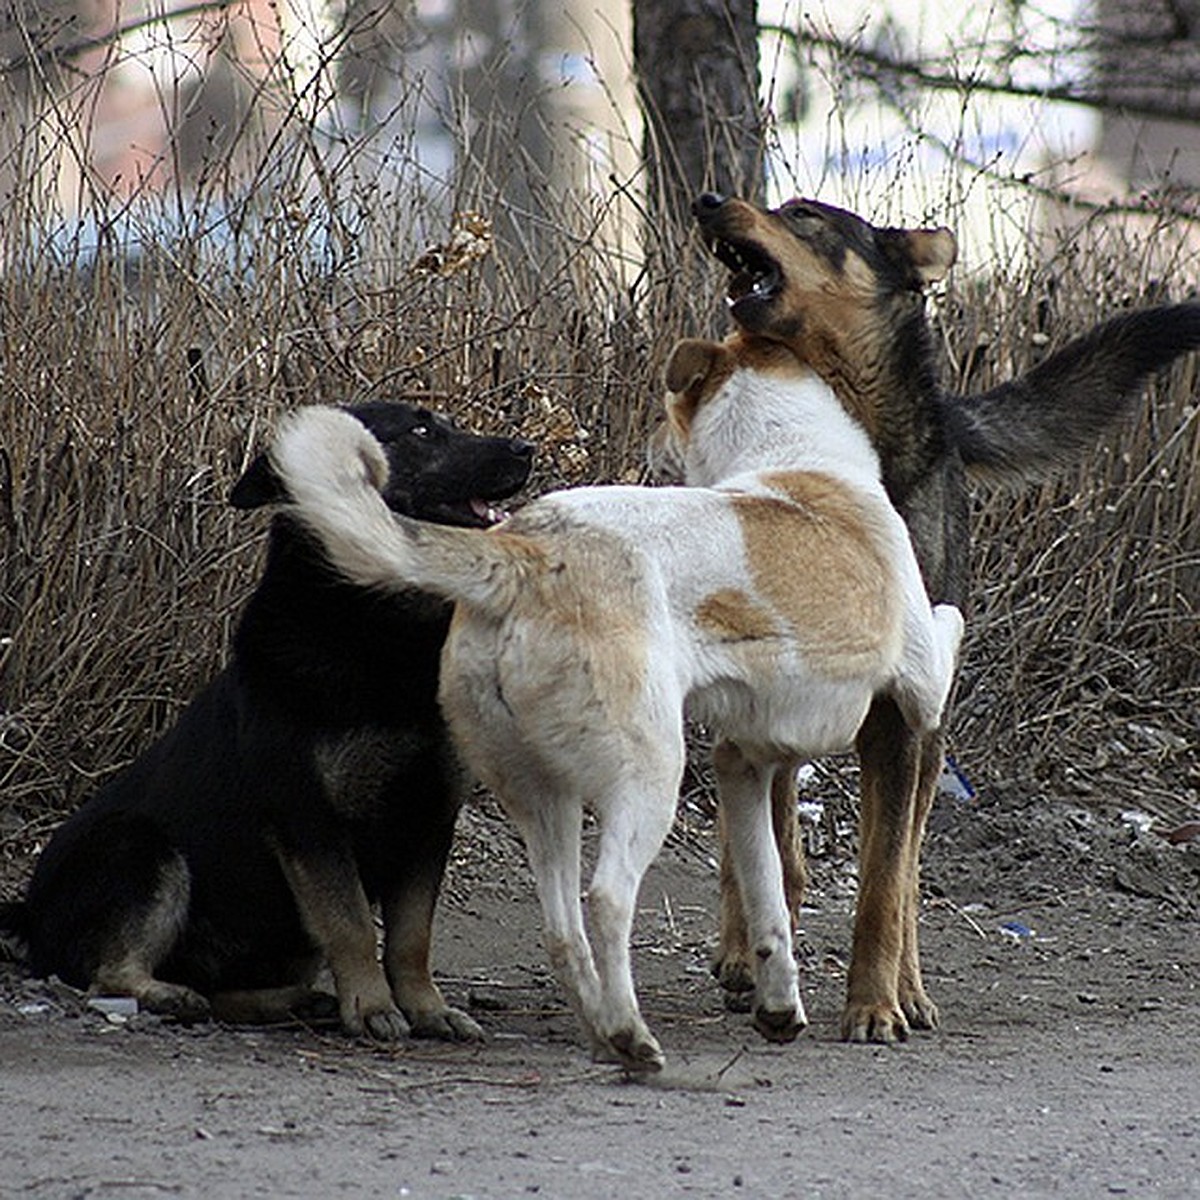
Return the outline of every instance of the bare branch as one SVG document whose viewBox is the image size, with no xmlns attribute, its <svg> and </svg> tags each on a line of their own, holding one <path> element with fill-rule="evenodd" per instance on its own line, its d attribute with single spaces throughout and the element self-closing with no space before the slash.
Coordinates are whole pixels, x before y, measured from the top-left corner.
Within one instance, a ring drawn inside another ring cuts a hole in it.
<svg viewBox="0 0 1200 1200">
<path fill-rule="evenodd" d="M 168 12 L 150 13 L 116 26 L 102 33 L 83 38 L 61 46 L 51 46 L 12 57 L 0 64 L 0 75 L 13 74 L 34 66 L 44 66 L 77 58 L 93 50 L 111 46 L 126 36 L 163 22 L 227 11 L 233 7 L 237 0 L 201 0 Z"/>
<path fill-rule="evenodd" d="M 843 39 L 777 25 L 764 25 L 764 30 L 792 41 L 798 47 L 815 48 L 838 56 L 853 64 L 863 77 L 881 83 L 885 77 L 898 78 L 932 90 L 983 93 L 1081 104 L 1098 109 L 1148 118 L 1187 120 L 1200 119 L 1200 85 L 1194 61 L 1179 65 L 1178 79 L 1173 78 L 1167 61 L 1159 62 L 1159 75 L 1135 96 L 1129 94 L 1128 84 L 1112 89 L 1046 82 L 1040 85 L 1022 84 L 1010 78 L 992 77 L 977 73 L 960 73 L 951 69 L 933 70 L 920 61 L 895 57 Z"/>
</svg>

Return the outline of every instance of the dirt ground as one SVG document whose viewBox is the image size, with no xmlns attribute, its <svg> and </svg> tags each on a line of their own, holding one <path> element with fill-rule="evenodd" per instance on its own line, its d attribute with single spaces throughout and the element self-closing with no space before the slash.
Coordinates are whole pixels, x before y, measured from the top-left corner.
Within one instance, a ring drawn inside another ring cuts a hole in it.
<svg viewBox="0 0 1200 1200">
<path fill-rule="evenodd" d="M 965 801 L 943 798 L 935 810 L 926 859 L 923 952 L 929 988 L 942 1007 L 943 1028 L 894 1048 L 845 1046 L 837 1038 L 854 884 L 848 836 L 831 837 L 828 819 L 814 825 L 815 878 L 799 941 L 811 1027 L 791 1047 L 763 1043 L 742 1015 L 725 1012 L 707 970 L 716 918 L 711 824 L 689 813 L 645 885 L 636 943 L 640 996 L 670 1060 L 660 1079 L 636 1083 L 588 1061 L 544 962 L 532 889 L 511 830 L 486 804 L 468 813 L 439 921 L 437 961 L 446 992 L 487 1028 L 487 1044 L 465 1047 L 415 1041 L 390 1049 L 353 1042 L 332 1031 L 171 1026 L 145 1014 L 115 1021 L 86 1007 L 80 995 L 0 966 L 0 1196 L 52 1200 L 68 1197 L 416 1197 L 787 1197 L 1200 1196 L 1200 840 L 1170 841 L 1116 796 L 1099 805 L 1012 786 Z"/>
</svg>

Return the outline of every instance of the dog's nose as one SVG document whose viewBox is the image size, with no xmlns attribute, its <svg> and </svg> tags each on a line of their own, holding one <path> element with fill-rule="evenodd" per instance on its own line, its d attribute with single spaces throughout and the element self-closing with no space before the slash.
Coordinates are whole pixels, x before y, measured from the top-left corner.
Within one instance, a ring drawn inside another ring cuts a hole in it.
<svg viewBox="0 0 1200 1200">
<path fill-rule="evenodd" d="M 512 453 L 516 456 L 522 458 L 527 458 L 532 457 L 535 447 L 533 443 L 523 439 L 510 439 L 509 446 Z"/>
<path fill-rule="evenodd" d="M 692 206 L 693 214 L 699 216 L 712 213 L 727 202 L 727 197 L 715 192 L 707 192 L 697 197 Z"/>
</svg>

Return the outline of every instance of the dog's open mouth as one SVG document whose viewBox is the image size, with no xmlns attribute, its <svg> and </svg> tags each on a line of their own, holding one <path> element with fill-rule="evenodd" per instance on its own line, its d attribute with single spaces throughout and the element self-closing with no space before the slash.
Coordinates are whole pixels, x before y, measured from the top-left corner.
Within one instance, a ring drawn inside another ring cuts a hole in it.
<svg viewBox="0 0 1200 1200">
<path fill-rule="evenodd" d="M 508 519 L 510 512 L 483 498 L 472 498 L 464 501 L 447 501 L 422 506 L 421 519 L 443 524 L 477 528 L 489 528 Z"/>
<path fill-rule="evenodd" d="M 507 519 L 510 514 L 505 510 L 497 507 L 482 499 L 471 499 L 470 504 L 470 509 L 481 525 L 489 526 L 497 524 Z"/>
<path fill-rule="evenodd" d="M 713 237 L 706 242 L 708 248 L 732 273 L 727 292 L 727 303 L 732 307 L 747 299 L 763 301 L 772 299 L 781 289 L 783 278 L 779 264 L 754 243 L 746 241 L 734 241 Z"/>
</svg>

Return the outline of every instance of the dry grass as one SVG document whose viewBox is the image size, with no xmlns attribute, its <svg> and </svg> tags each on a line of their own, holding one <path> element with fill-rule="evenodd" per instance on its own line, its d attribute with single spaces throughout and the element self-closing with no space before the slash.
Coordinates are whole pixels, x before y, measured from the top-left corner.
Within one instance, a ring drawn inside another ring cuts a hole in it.
<svg viewBox="0 0 1200 1200">
<path fill-rule="evenodd" d="M 603 212 L 588 196 L 555 195 L 552 213 L 509 207 L 510 189 L 470 170 L 474 182 L 432 194 L 416 159 L 386 162 L 350 142 L 314 159 L 312 124 L 297 114 L 262 147 L 254 177 L 213 170 L 189 193 L 143 191 L 122 202 L 85 187 L 82 216 L 68 215 L 57 200 L 57 180 L 15 184 L 0 233 L 0 707 L 0 835 L 26 840 L 132 758 L 221 664 L 241 602 L 254 578 L 265 520 L 228 509 L 225 496 L 281 409 L 298 404 L 388 396 L 429 403 L 479 428 L 519 430 L 541 447 L 535 487 L 638 473 L 641 444 L 659 399 L 658 366 L 679 329 L 644 322 L 639 298 L 621 276 L 625 255 L 596 239 Z M 0 144 L 10 157 L 28 157 L 30 133 L 5 127 Z M 492 215 L 503 214 L 508 241 L 492 232 Z"/>
<path fill-rule="evenodd" d="M 519 428 L 543 446 L 538 485 L 637 477 L 645 432 L 658 406 L 660 365 L 670 344 L 716 307 L 717 274 L 690 287 L 690 311 L 655 312 L 654 296 L 680 293 L 679 280 L 626 278 L 623 255 L 595 236 L 602 213 L 589 199 L 563 191 L 538 213 L 507 210 L 507 189 L 478 172 L 454 194 L 430 196 L 404 164 L 373 165 L 352 146 L 315 166 L 312 128 L 295 111 L 258 157 L 257 182 L 214 170 L 194 193 L 140 194 L 121 204 L 86 189 L 83 223 L 66 215 L 50 191 L 29 180 L 9 198 L 0 236 L 0 848 L 17 851 L 146 745 L 222 661 L 239 605 L 254 577 L 265 519 L 229 511 L 225 494 L 283 407 L 388 394 L 426 401 L 483 428 Z M 1105 764 L 1134 727 L 1162 735 L 1144 756 L 1196 801 L 1195 729 L 1200 725 L 1200 487 L 1194 363 L 1157 384 L 1138 422 L 1070 478 L 1020 496 L 984 496 L 978 504 L 978 593 L 955 733 L 960 755 L 981 777 Z M 1057 279 L 1047 332 L 1056 343 L 1120 304 L 1112 279 L 1139 301 L 1151 290 L 1136 255 L 1114 259 L 1095 252 L 1049 262 L 1035 279 L 1012 279 L 941 305 L 949 362 L 964 363 L 986 331 L 990 353 L 972 383 L 1031 361 L 1047 277 Z M 469 215 L 505 213 L 504 235 Z M 21 151 L 21 133 L 9 128 L 0 141 Z"/>
<path fill-rule="evenodd" d="M 1184 359 L 1152 384 L 1127 426 L 1111 434 L 1086 462 L 1056 481 L 1015 494 L 981 489 L 976 503 L 974 573 L 977 581 L 954 730 L 959 755 L 985 779 L 1043 777 L 1081 796 L 1149 808 L 1169 820 L 1200 808 L 1200 412 L 1196 359 Z M 966 315 L 945 332 L 954 362 L 976 361 L 970 385 L 982 387 L 1027 366 L 1056 345 L 1119 309 L 1187 298 L 1196 267 L 1167 278 L 1152 268 L 1167 232 L 1136 237 L 1120 227 L 1096 226 L 1081 240 L 1064 238 L 1026 278 L 1001 279 L 985 293 L 950 298 Z"/>
</svg>

